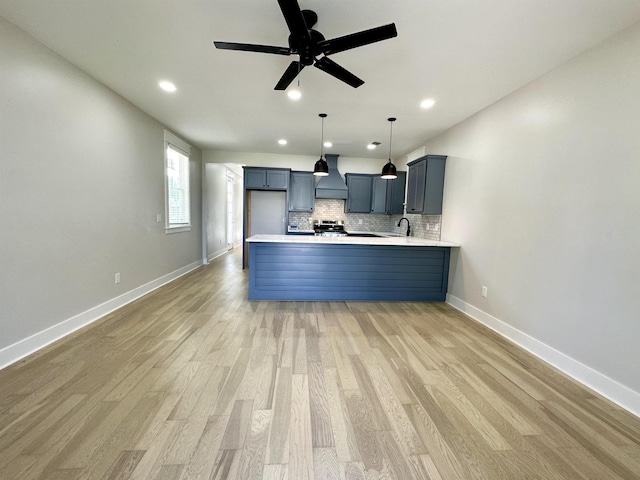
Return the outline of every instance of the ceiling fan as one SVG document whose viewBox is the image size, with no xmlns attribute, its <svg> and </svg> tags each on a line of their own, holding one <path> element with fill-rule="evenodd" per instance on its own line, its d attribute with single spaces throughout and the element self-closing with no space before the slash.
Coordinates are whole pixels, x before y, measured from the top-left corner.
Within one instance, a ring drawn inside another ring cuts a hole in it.
<svg viewBox="0 0 640 480">
<path fill-rule="evenodd" d="M 328 56 L 332 54 L 384 40 L 398 36 L 394 23 L 332 39 L 326 40 L 322 34 L 312 28 L 318 20 L 317 14 L 310 10 L 301 10 L 297 0 L 278 0 L 279 5 L 290 32 L 288 40 L 289 47 L 223 42 L 215 41 L 214 45 L 219 49 L 235 50 L 284 55 L 299 55 L 299 61 L 292 61 L 276 85 L 274 90 L 285 90 L 298 75 L 304 67 L 312 65 L 355 88 L 360 86 L 365 82 L 332 60 Z"/>
</svg>

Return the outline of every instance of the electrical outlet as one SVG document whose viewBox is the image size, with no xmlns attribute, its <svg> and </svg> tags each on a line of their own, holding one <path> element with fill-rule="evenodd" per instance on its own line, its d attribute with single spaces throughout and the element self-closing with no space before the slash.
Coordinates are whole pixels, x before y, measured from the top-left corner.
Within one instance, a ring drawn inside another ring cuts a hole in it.
<svg viewBox="0 0 640 480">
<path fill-rule="evenodd" d="M 162 219 L 162 214 L 158 213 L 156 216 L 156 221 L 157 223 L 161 223 Z"/>
<path fill-rule="evenodd" d="M 486 286 L 482 286 L 481 292 L 481 296 L 485 298 L 489 297 L 488 296 L 488 290 Z"/>
<path fill-rule="evenodd" d="M 119 284 L 120 282 L 121 276 L 120 278 L 120 273 L 118 272 L 119 273 L 115 273 L 115 284 Z"/>
<path fill-rule="evenodd" d="M 358 224 L 361 225 L 363 224 L 363 220 L 362 219 L 358 219 Z"/>
</svg>

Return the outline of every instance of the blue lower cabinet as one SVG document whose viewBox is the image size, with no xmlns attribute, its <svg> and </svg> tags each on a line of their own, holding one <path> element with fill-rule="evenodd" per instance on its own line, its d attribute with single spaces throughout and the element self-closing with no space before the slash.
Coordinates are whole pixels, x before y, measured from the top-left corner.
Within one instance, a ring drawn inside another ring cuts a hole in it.
<svg viewBox="0 0 640 480">
<path fill-rule="evenodd" d="M 449 267 L 450 247 L 408 247 L 365 245 L 263 243 L 250 243 L 249 300 L 334 301 L 348 300 L 369 301 L 444 301 L 446 297 Z"/>
</svg>

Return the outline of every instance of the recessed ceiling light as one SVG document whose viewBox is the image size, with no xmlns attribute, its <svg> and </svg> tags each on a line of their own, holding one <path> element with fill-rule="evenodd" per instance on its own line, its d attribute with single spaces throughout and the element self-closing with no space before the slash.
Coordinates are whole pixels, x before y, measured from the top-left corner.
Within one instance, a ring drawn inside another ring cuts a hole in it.
<svg viewBox="0 0 640 480">
<path fill-rule="evenodd" d="M 328 148 L 332 147 L 332 142 L 328 141 L 324 142 L 324 147 Z"/>
<path fill-rule="evenodd" d="M 282 139 L 278 140 L 278 143 L 281 145 L 285 145 L 287 144 L 287 140 L 285 139 Z"/>
<path fill-rule="evenodd" d="M 372 150 L 374 150 L 377 146 L 381 144 L 380 142 L 373 142 L 367 145 L 367 149 Z"/>
<path fill-rule="evenodd" d="M 172 82 L 166 81 L 162 81 L 158 83 L 161 89 L 167 92 L 174 92 L 176 91 L 176 87 Z"/>
<path fill-rule="evenodd" d="M 287 93 L 288 96 L 291 100 L 296 101 L 300 99 L 302 95 L 300 90 L 296 89 L 291 89 L 293 90 L 289 90 Z"/>
<path fill-rule="evenodd" d="M 428 109 L 434 106 L 435 102 L 435 100 L 431 99 L 425 99 L 420 103 L 420 107 L 424 109 Z"/>
</svg>

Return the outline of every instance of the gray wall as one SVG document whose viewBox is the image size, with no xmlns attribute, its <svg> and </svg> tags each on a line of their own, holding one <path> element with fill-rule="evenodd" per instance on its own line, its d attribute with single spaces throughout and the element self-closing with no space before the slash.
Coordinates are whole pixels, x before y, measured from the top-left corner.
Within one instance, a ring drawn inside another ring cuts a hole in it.
<svg viewBox="0 0 640 480">
<path fill-rule="evenodd" d="M 192 145 L 191 175 L 193 228 L 191 232 L 166 235 L 164 231 L 164 166 L 162 125 L 0 17 L 0 144 L 2 148 L 0 169 L 0 350 L 132 290 L 201 260 L 201 151 Z M 121 284 L 114 284 L 115 272 L 121 272 Z M 156 223 L 156 213 L 162 213 L 163 223 Z"/>
<path fill-rule="evenodd" d="M 599 373 L 613 380 L 606 388 L 617 390 L 625 404 L 640 413 L 640 365 L 638 354 L 640 339 L 640 120 L 640 23 L 494 104 L 426 144 L 427 153 L 448 155 L 442 228 L 442 238 L 463 244 L 451 273 L 452 302 L 519 339 L 534 350 L 544 351 L 597 387 Z M 481 285 L 488 286 L 488 298 L 481 298 Z"/>
</svg>

